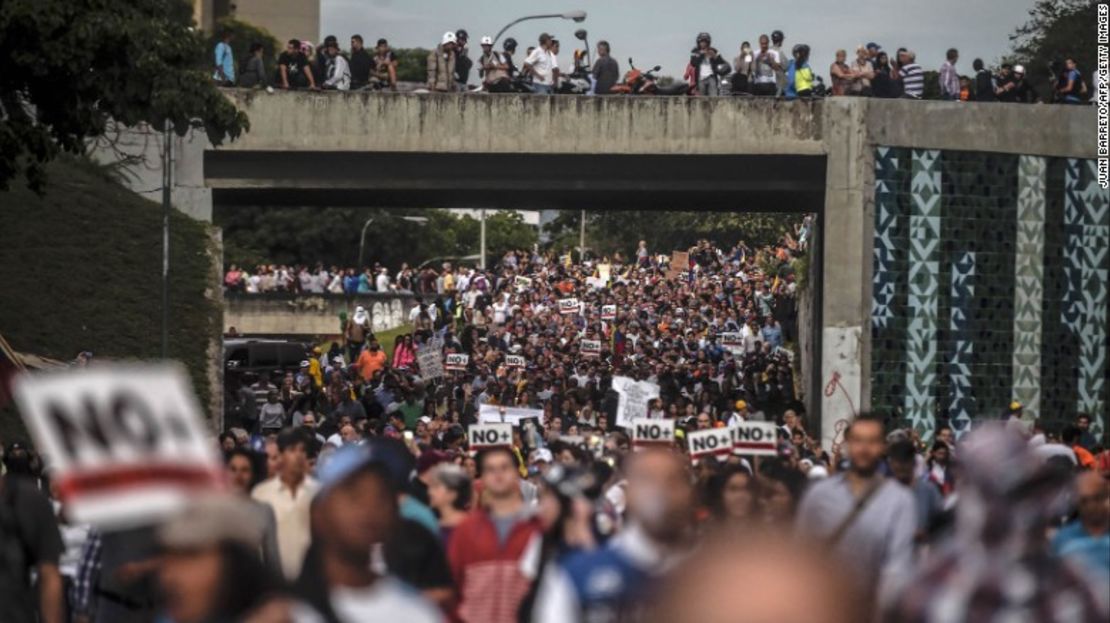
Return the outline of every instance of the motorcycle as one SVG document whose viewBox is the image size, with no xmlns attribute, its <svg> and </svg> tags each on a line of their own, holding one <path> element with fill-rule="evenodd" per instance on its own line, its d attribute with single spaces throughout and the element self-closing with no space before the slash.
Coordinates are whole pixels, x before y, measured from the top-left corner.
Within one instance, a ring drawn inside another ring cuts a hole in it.
<svg viewBox="0 0 1110 623">
<path fill-rule="evenodd" d="M 657 72 L 661 70 L 661 66 L 657 65 L 650 70 L 644 71 L 634 66 L 633 59 L 628 59 L 630 69 L 626 73 L 622 82 L 612 87 L 609 93 L 616 94 L 675 96 L 688 95 L 690 91 L 690 86 L 682 82 L 677 82 L 664 86 L 658 84 Z"/>
<path fill-rule="evenodd" d="M 574 55 L 574 71 L 568 75 L 561 76 L 560 83 L 555 92 L 559 94 L 584 95 L 588 93 L 592 85 L 590 75 L 590 71 L 587 54 L 584 50 L 575 50 Z"/>
</svg>

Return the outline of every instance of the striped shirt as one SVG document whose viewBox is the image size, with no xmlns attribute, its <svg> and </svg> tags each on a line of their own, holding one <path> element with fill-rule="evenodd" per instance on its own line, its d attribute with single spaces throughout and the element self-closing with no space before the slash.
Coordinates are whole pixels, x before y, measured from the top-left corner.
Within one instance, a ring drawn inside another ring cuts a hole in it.
<svg viewBox="0 0 1110 623">
<path fill-rule="evenodd" d="M 914 63 L 910 63 L 902 67 L 901 73 L 905 95 L 919 99 L 923 96 L 924 88 L 924 73 L 920 65 Z"/>
</svg>

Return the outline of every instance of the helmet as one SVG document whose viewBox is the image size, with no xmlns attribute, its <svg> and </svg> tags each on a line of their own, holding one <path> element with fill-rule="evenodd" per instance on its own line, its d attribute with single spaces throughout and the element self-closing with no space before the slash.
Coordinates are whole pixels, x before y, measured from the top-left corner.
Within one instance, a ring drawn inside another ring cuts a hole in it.
<svg viewBox="0 0 1110 623">
<path fill-rule="evenodd" d="M 455 32 L 457 40 L 467 40 L 469 39 L 467 31 L 464 29 L 460 29 Z"/>
<path fill-rule="evenodd" d="M 809 52 L 809 46 L 805 44 L 798 44 L 793 47 L 792 51 L 792 55 L 798 54 L 799 52 L 807 56 Z"/>
<path fill-rule="evenodd" d="M 774 30 L 771 35 L 771 40 L 776 43 L 781 43 L 784 39 L 784 33 L 780 30 Z"/>
<path fill-rule="evenodd" d="M 449 43 L 456 43 L 456 37 L 455 33 L 451 32 L 445 32 L 442 38 L 441 45 L 445 45 Z"/>
<path fill-rule="evenodd" d="M 703 40 L 707 42 L 707 43 L 711 43 L 711 36 L 706 32 L 699 32 L 696 38 L 696 42 L 700 42 Z"/>
<path fill-rule="evenodd" d="M 1018 74 L 1024 75 L 1025 73 L 1025 69 L 1023 65 L 1017 64 L 1018 65 L 1014 65 L 1012 69 L 1013 73 Z"/>
<path fill-rule="evenodd" d="M 505 40 L 503 44 L 503 49 L 507 51 L 515 51 L 518 45 L 516 40 L 510 37 Z"/>
<path fill-rule="evenodd" d="M 483 36 L 480 41 L 480 45 L 492 45 L 493 41 L 491 37 L 489 36 Z"/>
</svg>

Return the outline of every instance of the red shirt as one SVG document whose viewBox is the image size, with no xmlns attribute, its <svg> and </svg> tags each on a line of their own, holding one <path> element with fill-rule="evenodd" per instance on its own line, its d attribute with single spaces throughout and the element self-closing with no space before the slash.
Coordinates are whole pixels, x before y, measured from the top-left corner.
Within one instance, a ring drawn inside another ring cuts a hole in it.
<svg viewBox="0 0 1110 623">
<path fill-rule="evenodd" d="M 458 616 L 460 620 L 472 623 L 516 623 L 518 607 L 530 588 L 531 580 L 521 570 L 521 560 L 532 539 L 541 537 L 542 529 L 538 520 L 535 516 L 519 520 L 511 528 L 504 544 L 499 544 L 496 527 L 486 510 L 475 510 L 454 529 L 448 549 L 448 559 L 459 593 Z"/>
</svg>

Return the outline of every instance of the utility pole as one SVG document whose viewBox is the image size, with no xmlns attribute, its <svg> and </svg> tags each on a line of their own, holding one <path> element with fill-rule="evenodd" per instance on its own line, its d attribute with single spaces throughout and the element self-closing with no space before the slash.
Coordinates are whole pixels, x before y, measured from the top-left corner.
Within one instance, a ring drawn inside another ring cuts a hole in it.
<svg viewBox="0 0 1110 623">
<path fill-rule="evenodd" d="M 486 209 L 481 207 L 480 212 L 480 266 L 482 270 L 485 270 L 487 265 L 486 228 Z"/>
<path fill-rule="evenodd" d="M 171 122 L 168 117 L 164 122 L 163 135 L 163 167 L 162 193 L 163 215 L 163 255 L 162 278 L 162 324 L 161 355 L 162 359 L 168 358 L 169 289 L 168 271 L 169 267 L 170 221 L 173 156 Z"/>
</svg>

